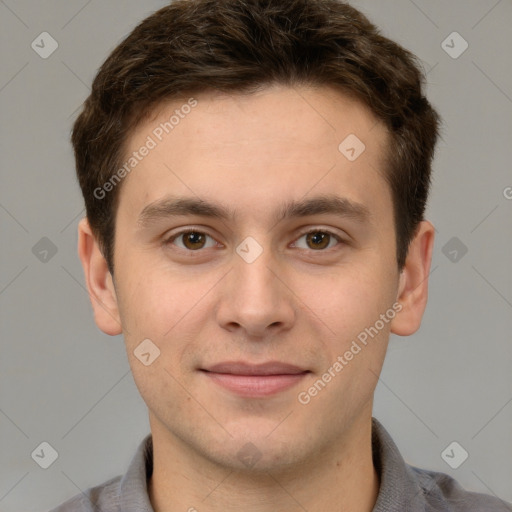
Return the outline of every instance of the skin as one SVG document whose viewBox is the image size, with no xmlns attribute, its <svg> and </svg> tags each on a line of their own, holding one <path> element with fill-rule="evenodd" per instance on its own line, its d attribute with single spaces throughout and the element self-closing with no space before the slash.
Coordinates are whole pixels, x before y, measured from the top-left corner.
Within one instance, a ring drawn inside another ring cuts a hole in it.
<svg viewBox="0 0 512 512">
<path fill-rule="evenodd" d="M 419 225 L 402 272 L 398 270 L 391 194 L 383 176 L 383 161 L 388 141 L 387 131 L 362 104 L 329 88 L 292 88 L 273 86 L 248 96 L 212 93 L 197 95 L 198 105 L 123 180 L 116 220 L 113 279 L 86 219 L 79 225 L 79 251 L 98 327 L 110 335 L 123 334 L 135 382 L 148 407 L 154 449 L 154 471 L 147 487 L 155 512 L 202 511 L 371 511 L 378 495 L 379 480 L 371 459 L 371 418 L 374 392 L 384 360 L 390 332 L 407 337 L 419 328 L 427 298 L 434 229 L 428 220 Z M 215 363 L 238 360 L 252 362 L 283 361 L 311 371 L 297 385 L 265 398 L 243 398 L 216 385 L 199 369 Z M 164 217 L 142 226 L 137 217 L 146 206 L 170 194 L 204 199 L 233 209 L 235 217 L 227 221 L 194 215 Z M 286 201 L 310 198 L 331 193 L 367 207 L 370 214 L 367 223 L 329 213 L 286 219 L 276 223 L 273 216 Z M 350 347 L 353 340 L 397 302 L 403 308 L 307 405 L 297 401 L 298 393 L 311 387 Z M 141 146 L 157 125 L 169 118 L 187 99 L 164 104 L 134 131 L 127 145 L 127 155 Z M 367 148 L 353 163 L 337 149 L 348 134 L 356 134 Z M 136 358 L 133 351 L 147 337 L 159 348 L 160 356 L 147 367 Z M 254 262 L 248 264 L 235 250 L 250 235 L 264 250 Z M 198 250 L 181 236 L 170 242 L 171 235 L 189 227 L 208 235 Z M 303 233 L 310 228 L 340 236 L 319 249 Z M 256 447 L 261 457 L 251 468 L 236 456 L 248 441 Z"/>
</svg>

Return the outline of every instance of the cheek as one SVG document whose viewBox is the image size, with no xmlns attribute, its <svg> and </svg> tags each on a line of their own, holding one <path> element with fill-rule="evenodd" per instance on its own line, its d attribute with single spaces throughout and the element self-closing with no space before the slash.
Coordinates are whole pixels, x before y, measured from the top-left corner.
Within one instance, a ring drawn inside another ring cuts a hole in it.
<svg viewBox="0 0 512 512">
<path fill-rule="evenodd" d="M 156 361 L 167 368 L 178 371 L 181 364 L 191 365 L 190 354 L 195 342 L 199 338 L 208 318 L 208 308 L 212 308 L 205 295 L 218 279 L 217 277 L 198 279 L 171 271 L 167 268 L 160 268 L 154 264 L 146 266 L 151 270 L 138 272 L 134 270 L 125 273 L 118 295 L 121 319 L 126 346 L 130 359 L 134 359 L 134 352 L 144 339 L 149 339 L 159 348 L 160 354 Z M 138 361 L 134 360 L 134 371 L 138 370 Z"/>
<path fill-rule="evenodd" d="M 375 262 L 357 268 L 347 269 L 340 269 L 338 273 L 322 278 L 308 279 L 309 285 L 303 287 L 302 296 L 306 298 L 305 302 L 310 309 L 319 316 L 332 331 L 344 338 L 356 336 L 363 329 L 375 323 L 379 316 L 392 306 L 394 296 L 392 279 L 379 270 L 379 262 Z M 316 289 L 316 293 L 311 293 L 311 289 Z"/>
<path fill-rule="evenodd" d="M 132 372 L 134 381 L 140 394 L 150 411 L 158 417 L 163 422 L 172 422 L 172 418 L 179 418 L 181 414 L 186 414 L 186 404 L 189 396 L 180 385 L 181 377 L 168 365 L 164 359 L 165 355 L 162 351 L 162 355 L 155 360 L 151 365 L 147 366 L 143 365 L 136 357 L 130 357 L 130 365 Z"/>
<path fill-rule="evenodd" d="M 152 410 L 171 410 L 176 412 L 181 406 L 181 402 L 180 387 L 175 379 L 182 380 L 180 370 L 188 345 L 188 336 L 181 336 L 183 327 L 191 325 L 185 321 L 191 319 L 191 297 L 185 297 L 183 292 L 186 288 L 183 284 L 179 285 L 163 278 L 166 276 L 154 270 L 140 273 L 133 272 L 131 276 L 126 278 L 120 291 L 120 312 L 127 355 L 136 385 L 144 400 Z M 174 404 L 170 397 L 174 397 Z"/>
<path fill-rule="evenodd" d="M 358 268 L 355 272 L 341 272 L 330 279 L 329 287 L 325 289 L 325 293 L 310 294 L 307 305 L 314 311 L 321 311 L 318 315 L 329 329 L 325 331 L 326 335 L 324 347 L 326 358 L 326 372 L 329 368 L 336 376 L 329 385 L 330 391 L 322 398 L 342 406 L 340 402 L 363 403 L 370 399 L 375 387 L 385 357 L 389 336 L 391 321 L 395 312 L 392 308 L 394 301 L 392 275 L 387 276 L 383 268 L 379 267 L 379 262 L 375 261 L 366 266 Z M 385 314 L 391 312 L 382 321 L 381 316 Z M 326 379 L 330 379 L 330 375 L 326 375 Z"/>
<path fill-rule="evenodd" d="M 317 402 L 336 404 L 333 410 L 339 410 L 338 407 L 346 407 L 346 403 L 363 404 L 371 399 L 385 357 L 391 322 L 395 312 L 392 308 L 394 301 L 390 279 L 385 279 L 378 273 L 378 267 L 374 266 L 367 271 L 361 269 L 356 273 L 346 274 L 330 281 L 336 283 L 336 289 L 327 294 L 313 294 L 310 299 L 311 310 L 323 307 L 324 315 L 322 319 L 332 332 L 326 337 L 327 342 L 324 346 L 327 356 L 327 365 L 320 379 L 328 382 L 329 391 Z"/>
<path fill-rule="evenodd" d="M 135 270 L 130 273 L 126 272 L 125 276 L 119 277 L 123 285 L 119 287 L 118 294 L 118 300 L 121 318 L 126 337 L 131 338 L 135 335 L 149 338 L 158 337 L 159 330 L 158 325 L 159 321 L 163 318 L 163 311 L 159 310 L 163 308 L 163 303 L 159 299 L 160 293 L 159 283 L 152 274 L 144 272 L 138 272 Z"/>
<path fill-rule="evenodd" d="M 174 318 L 180 316 L 180 312 L 186 308 L 189 301 L 188 297 L 192 294 L 190 280 L 172 270 L 167 267 L 158 259 L 147 254 L 132 251 L 131 255 L 120 264 L 118 269 L 119 291 L 118 297 L 123 324 L 128 332 L 147 330 L 146 335 L 160 336 L 172 326 Z"/>
</svg>

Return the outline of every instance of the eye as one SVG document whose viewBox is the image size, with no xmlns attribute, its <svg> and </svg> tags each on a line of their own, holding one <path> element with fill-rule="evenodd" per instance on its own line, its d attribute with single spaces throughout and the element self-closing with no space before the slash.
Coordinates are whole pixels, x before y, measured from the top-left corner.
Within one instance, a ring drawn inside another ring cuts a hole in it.
<svg viewBox="0 0 512 512">
<path fill-rule="evenodd" d="M 330 242 L 336 242 L 341 243 L 343 242 L 341 238 L 335 234 L 327 230 L 319 229 L 314 229 L 300 235 L 299 240 L 305 237 L 305 241 L 308 246 L 304 247 L 299 247 L 296 241 L 293 245 L 300 248 L 308 250 L 321 250 L 328 249 L 332 247 L 337 244 L 333 244 Z"/>
<path fill-rule="evenodd" d="M 174 234 L 165 241 L 165 245 L 175 245 L 181 249 L 191 252 L 196 252 L 202 249 L 214 247 L 217 243 L 211 236 L 201 231 L 193 229 L 187 229 Z M 329 249 L 343 241 L 338 235 L 328 230 L 315 228 L 303 233 L 297 240 L 305 239 L 306 246 L 301 246 L 298 242 L 294 242 L 292 245 L 301 249 L 319 251 Z M 211 240 L 208 246 L 208 239 Z"/>
<path fill-rule="evenodd" d="M 205 233 L 195 230 L 185 230 L 187 231 L 182 231 L 171 236 L 165 243 L 168 244 L 174 244 L 175 241 L 181 241 L 182 245 L 176 243 L 175 245 L 185 250 L 194 251 L 215 246 L 216 242 L 213 238 Z M 214 242 L 208 246 L 206 243 L 207 238 L 209 238 Z"/>
</svg>

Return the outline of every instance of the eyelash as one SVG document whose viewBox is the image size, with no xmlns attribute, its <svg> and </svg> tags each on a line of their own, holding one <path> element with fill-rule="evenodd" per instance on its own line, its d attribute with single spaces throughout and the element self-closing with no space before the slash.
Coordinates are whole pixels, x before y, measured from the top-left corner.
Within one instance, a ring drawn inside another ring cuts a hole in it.
<svg viewBox="0 0 512 512">
<path fill-rule="evenodd" d="M 346 243 L 341 237 L 332 231 L 327 229 L 319 228 L 315 228 L 307 230 L 301 233 L 296 240 L 298 240 L 304 236 L 313 233 L 322 233 L 327 234 L 335 239 L 338 243 L 337 245 Z M 212 236 L 199 229 L 192 228 L 180 231 L 174 234 L 170 237 L 165 240 L 164 243 L 165 246 L 170 245 L 177 239 L 182 235 L 192 233 L 196 233 L 207 236 L 214 239 Z M 330 251 L 337 246 L 326 249 L 321 249 L 317 250 L 311 249 L 300 249 L 314 252 L 326 252 Z M 191 250 L 178 247 L 178 249 L 185 251 L 189 253 L 198 253 L 204 250 L 204 249 Z"/>
</svg>

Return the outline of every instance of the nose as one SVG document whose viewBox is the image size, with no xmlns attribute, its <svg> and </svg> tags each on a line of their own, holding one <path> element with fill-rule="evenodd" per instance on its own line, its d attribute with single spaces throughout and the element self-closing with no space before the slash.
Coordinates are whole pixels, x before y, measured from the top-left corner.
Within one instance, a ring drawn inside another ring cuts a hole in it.
<svg viewBox="0 0 512 512">
<path fill-rule="evenodd" d="M 291 328 L 295 320 L 297 309 L 293 292 L 286 284 L 286 277 L 284 272 L 273 257 L 270 250 L 265 250 L 256 260 L 249 263 L 235 253 L 233 259 L 233 267 L 224 280 L 220 301 L 217 311 L 217 320 L 220 326 L 225 329 L 245 337 L 262 339 Z"/>
</svg>

